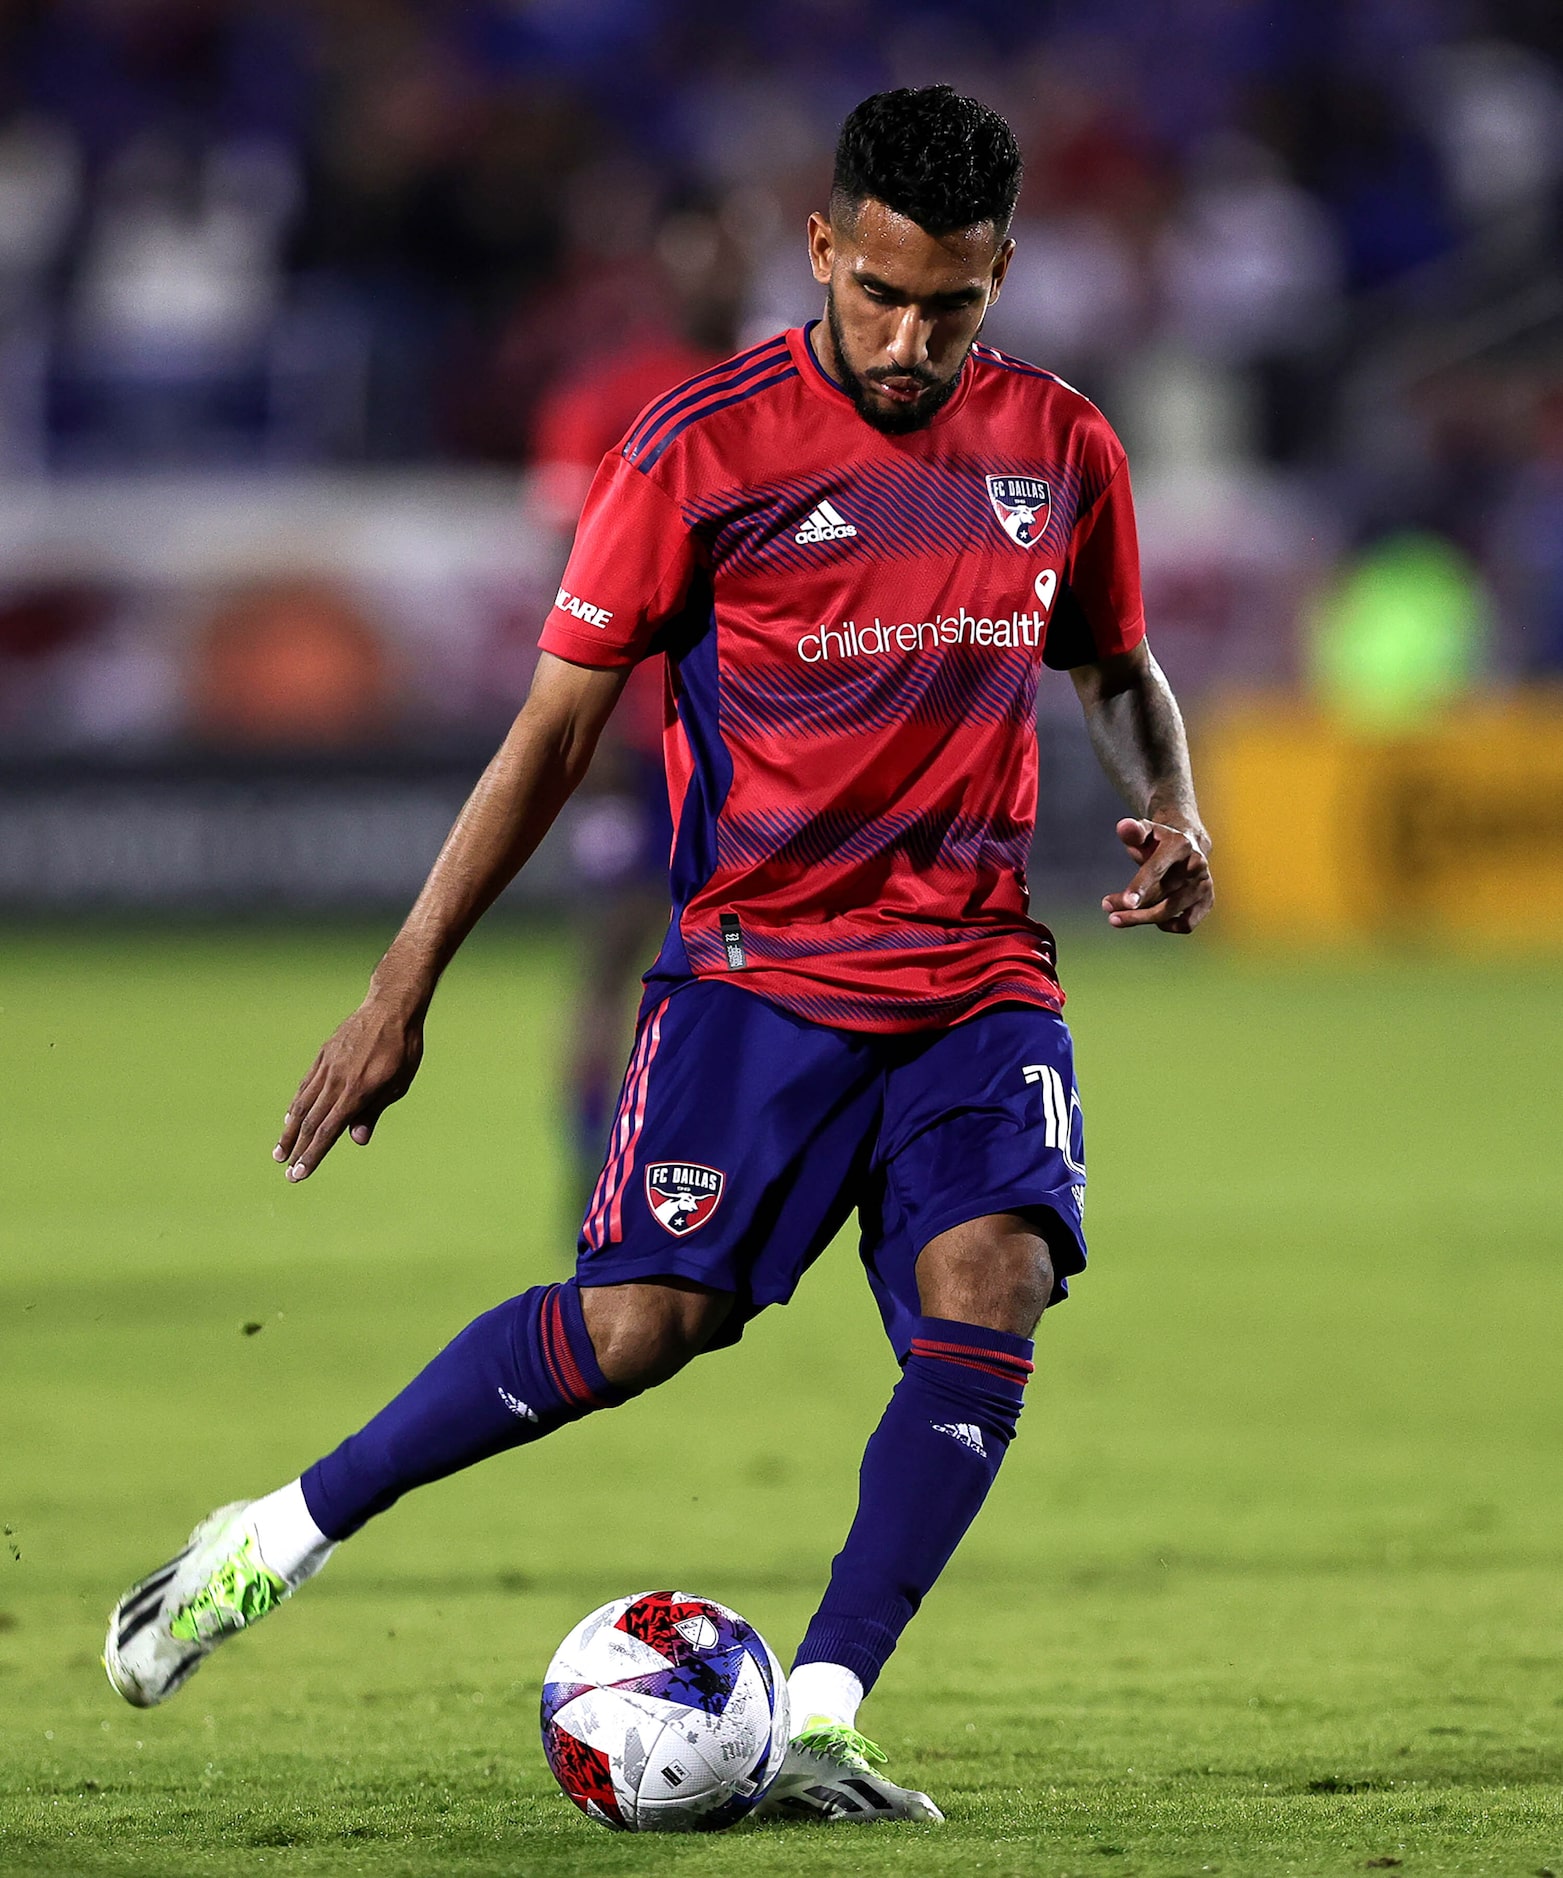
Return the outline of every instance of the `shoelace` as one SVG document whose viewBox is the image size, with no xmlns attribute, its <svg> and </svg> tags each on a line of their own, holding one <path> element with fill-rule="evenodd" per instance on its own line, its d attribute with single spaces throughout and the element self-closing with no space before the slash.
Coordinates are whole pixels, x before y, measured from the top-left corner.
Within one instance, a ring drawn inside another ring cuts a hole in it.
<svg viewBox="0 0 1563 1878">
<path fill-rule="evenodd" d="M 843 1724 L 823 1723 L 806 1726 L 794 1739 L 796 1747 L 815 1753 L 840 1765 L 856 1764 L 865 1768 L 885 1764 L 889 1757 L 880 1747 L 856 1730 Z"/>
<path fill-rule="evenodd" d="M 286 1596 L 286 1585 L 250 1557 L 250 1541 L 247 1537 L 243 1545 L 220 1566 L 204 1586 L 178 1611 L 170 1624 L 171 1633 L 185 1640 L 204 1641 L 243 1628 L 263 1617 Z"/>
</svg>

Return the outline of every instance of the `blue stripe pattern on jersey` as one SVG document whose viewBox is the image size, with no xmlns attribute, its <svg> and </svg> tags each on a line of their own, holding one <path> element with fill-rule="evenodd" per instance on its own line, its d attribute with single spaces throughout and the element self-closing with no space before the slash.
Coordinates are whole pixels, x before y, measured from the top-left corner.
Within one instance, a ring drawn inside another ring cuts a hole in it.
<svg viewBox="0 0 1563 1878">
<path fill-rule="evenodd" d="M 777 362 L 786 350 L 785 339 L 778 337 L 741 352 L 684 380 L 651 402 L 636 420 L 624 443 L 624 454 L 629 455 L 676 407 L 682 408 L 692 400 L 721 388 L 718 381 L 724 384 L 759 363 Z"/>
<path fill-rule="evenodd" d="M 680 917 L 689 900 L 708 882 L 718 863 L 718 821 L 733 780 L 733 762 L 720 730 L 722 674 L 718 658 L 715 610 L 710 611 L 706 630 L 688 647 L 670 656 L 679 719 L 691 753 L 693 768 L 679 812 L 670 868 L 673 917 L 651 974 L 680 980 L 689 974 Z"/>
<path fill-rule="evenodd" d="M 1039 674 L 1034 652 L 1018 649 L 1006 659 L 1003 649 L 942 645 L 938 656 L 898 651 L 882 656 L 833 658 L 815 663 L 734 664 L 727 672 L 723 700 L 724 721 L 737 731 L 775 738 L 810 737 L 829 732 L 865 733 L 909 722 L 953 725 L 963 721 L 1027 725 L 1035 710 Z"/>
<path fill-rule="evenodd" d="M 788 347 L 784 333 L 750 348 L 679 381 L 658 398 L 654 398 L 635 420 L 624 443 L 626 450 L 636 446 L 678 404 L 688 402 L 689 394 L 706 389 L 720 389 L 716 380 L 724 381 L 747 370 L 756 362 L 779 361 Z"/>
<path fill-rule="evenodd" d="M 812 342 L 812 333 L 819 323 L 817 319 L 806 323 L 803 333 L 804 344 L 803 348 L 809 362 L 820 379 L 828 386 L 837 392 L 847 396 L 846 389 L 825 369 L 816 352 Z"/>
<path fill-rule="evenodd" d="M 703 404 L 662 433 L 659 439 L 642 447 L 640 454 L 634 459 L 635 467 L 648 472 L 685 430 L 717 412 L 731 407 L 798 376 L 797 370 L 789 361 L 785 367 L 730 395 Z"/>
<path fill-rule="evenodd" d="M 842 809 L 816 813 L 780 810 L 725 817 L 718 824 L 718 853 L 724 868 L 764 862 L 774 865 L 856 864 L 903 852 L 918 870 L 946 867 L 974 876 L 986 873 L 1018 873 L 1024 870 L 1030 843 L 1030 829 L 1009 819 L 980 820 L 946 808 L 866 817 Z"/>
<path fill-rule="evenodd" d="M 1077 466 L 1033 460 L 997 459 L 855 465 L 849 477 L 832 471 L 756 485 L 733 485 L 685 504 L 685 520 L 708 541 L 713 567 L 800 571 L 844 561 L 869 546 L 879 558 L 1001 549 L 1007 539 L 990 502 L 986 478 L 993 473 L 1041 477 L 1049 482 L 1051 501 L 1047 527 L 1038 543 L 1015 554 L 1061 553 L 1077 518 L 1095 499 L 1100 489 L 1085 489 Z M 801 545 L 794 540 L 802 521 L 822 498 L 831 500 L 858 531 L 858 536 Z"/>
<path fill-rule="evenodd" d="M 1080 396 L 1075 387 L 1054 373 L 989 346 L 980 345 L 973 348 L 973 355 L 984 363 L 1016 374 L 1038 378 L 1057 385 Z"/>
<path fill-rule="evenodd" d="M 744 385 L 751 385 L 759 376 L 791 366 L 790 352 L 784 343 L 769 343 L 683 383 L 647 409 L 626 440 L 621 453 L 632 463 L 638 463 L 644 454 L 681 415 Z"/>
</svg>

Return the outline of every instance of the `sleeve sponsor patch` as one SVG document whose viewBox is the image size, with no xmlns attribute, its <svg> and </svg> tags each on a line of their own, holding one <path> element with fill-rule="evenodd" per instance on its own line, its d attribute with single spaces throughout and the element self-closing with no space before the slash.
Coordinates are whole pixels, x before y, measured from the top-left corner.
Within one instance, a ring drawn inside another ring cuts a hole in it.
<svg viewBox="0 0 1563 1878">
<path fill-rule="evenodd" d="M 569 592 L 562 586 L 558 591 L 555 603 L 556 607 L 591 625 L 604 629 L 613 619 L 613 611 L 593 604 Z"/>
</svg>

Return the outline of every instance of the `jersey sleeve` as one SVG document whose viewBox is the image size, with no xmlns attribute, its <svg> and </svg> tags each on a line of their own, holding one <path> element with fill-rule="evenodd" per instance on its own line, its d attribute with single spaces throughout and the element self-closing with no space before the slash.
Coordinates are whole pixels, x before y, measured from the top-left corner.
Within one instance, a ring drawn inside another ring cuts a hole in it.
<svg viewBox="0 0 1563 1878">
<path fill-rule="evenodd" d="M 1127 460 L 1118 446 L 1104 488 L 1077 520 L 1064 561 L 1060 594 L 1047 633 L 1043 660 L 1056 669 L 1067 669 L 1131 650 L 1146 636 L 1136 527 Z"/>
<path fill-rule="evenodd" d="M 540 637 L 541 649 L 571 662 L 594 667 L 627 667 L 645 656 L 654 634 L 684 603 L 697 567 L 694 539 L 673 499 L 616 451 L 603 459 L 589 490 L 561 585 Z"/>
</svg>

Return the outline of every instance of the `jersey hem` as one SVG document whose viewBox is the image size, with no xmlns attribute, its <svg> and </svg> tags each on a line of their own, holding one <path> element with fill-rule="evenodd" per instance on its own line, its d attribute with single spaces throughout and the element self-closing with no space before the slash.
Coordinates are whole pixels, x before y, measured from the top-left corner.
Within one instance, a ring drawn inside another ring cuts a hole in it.
<svg viewBox="0 0 1563 1878">
<path fill-rule="evenodd" d="M 879 1017 L 859 1018 L 849 1023 L 820 1018 L 759 981 L 764 974 L 752 968 L 732 972 L 691 970 L 687 977 L 676 979 L 646 977 L 647 994 L 671 995 L 684 984 L 703 982 L 725 983 L 763 1000 L 793 1020 L 823 1029 L 863 1035 L 911 1034 L 932 1030 L 949 1030 L 989 1010 L 1005 1004 L 1019 1003 L 1061 1014 L 1067 1000 L 1062 986 L 1052 981 L 1033 985 L 1007 981 L 965 1002 L 954 997 L 919 1001 L 931 1005 L 958 1007 L 924 1017 L 889 1010 Z"/>
</svg>

